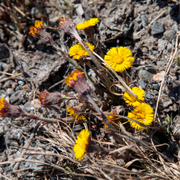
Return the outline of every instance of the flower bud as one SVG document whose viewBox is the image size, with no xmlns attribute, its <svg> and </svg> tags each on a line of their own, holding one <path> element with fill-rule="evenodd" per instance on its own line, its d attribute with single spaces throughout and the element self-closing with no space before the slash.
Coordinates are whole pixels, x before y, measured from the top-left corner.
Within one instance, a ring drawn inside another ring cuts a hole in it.
<svg viewBox="0 0 180 180">
<path fill-rule="evenodd" d="M 49 106 L 61 103 L 62 99 L 63 99 L 60 93 L 58 92 L 50 93 L 46 90 L 41 92 L 40 92 L 39 96 L 39 100 L 41 103 L 43 107 L 49 107 Z"/>
<path fill-rule="evenodd" d="M 2 118 L 8 117 L 12 117 L 16 118 L 20 116 L 21 116 L 22 112 L 20 108 L 18 107 L 20 106 L 12 105 L 5 100 L 4 100 L 3 96 L 0 100 L 0 117 L 4 117 Z"/>
</svg>

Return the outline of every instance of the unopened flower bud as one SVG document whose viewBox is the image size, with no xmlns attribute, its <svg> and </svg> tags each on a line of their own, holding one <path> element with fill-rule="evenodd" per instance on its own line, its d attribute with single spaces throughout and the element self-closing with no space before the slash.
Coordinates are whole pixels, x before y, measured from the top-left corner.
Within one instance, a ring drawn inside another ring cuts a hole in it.
<svg viewBox="0 0 180 180">
<path fill-rule="evenodd" d="M 4 117 L 2 118 L 8 117 L 12 117 L 16 118 L 20 116 L 21 116 L 22 112 L 20 108 L 18 107 L 20 106 L 12 105 L 5 100 L 4 100 L 3 96 L 0 100 L 0 117 Z"/>
<path fill-rule="evenodd" d="M 76 70 L 68 76 L 65 81 L 67 84 L 67 85 L 71 87 L 81 96 L 88 94 L 90 94 L 91 89 L 90 88 L 87 82 L 84 77 L 84 73 L 77 70 Z"/>
<path fill-rule="evenodd" d="M 43 107 L 48 107 L 52 105 L 58 104 L 62 101 L 62 97 L 60 93 L 58 92 L 50 93 L 46 90 L 41 92 L 40 92 L 39 96 L 39 100 L 41 103 Z"/>
</svg>

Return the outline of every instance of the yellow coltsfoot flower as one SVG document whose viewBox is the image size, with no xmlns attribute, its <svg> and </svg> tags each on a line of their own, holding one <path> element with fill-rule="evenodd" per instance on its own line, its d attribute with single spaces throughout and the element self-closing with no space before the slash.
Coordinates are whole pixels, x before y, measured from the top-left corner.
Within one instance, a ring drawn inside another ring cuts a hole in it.
<svg viewBox="0 0 180 180">
<path fill-rule="evenodd" d="M 95 24 L 99 23 L 99 19 L 97 18 L 91 18 L 90 20 L 83 22 L 85 23 L 80 23 L 75 27 L 79 30 L 83 30 L 91 27 L 97 25 Z"/>
<path fill-rule="evenodd" d="M 79 43 L 78 44 L 71 46 L 70 50 L 69 51 L 69 56 L 73 56 L 73 58 L 78 60 L 84 57 L 90 56 L 89 55 L 88 53 L 83 46 Z M 94 50 L 94 46 L 91 44 L 87 42 L 86 44 L 87 44 L 91 52 L 92 51 Z"/>
<path fill-rule="evenodd" d="M 144 90 L 137 87 L 133 87 L 132 90 L 137 96 L 137 100 L 133 95 L 129 94 L 131 93 L 125 92 L 123 98 L 127 104 L 128 103 L 130 105 L 132 105 L 134 107 L 138 106 L 140 103 L 140 101 L 144 101 L 144 96 L 145 92 Z"/>
<path fill-rule="evenodd" d="M 85 129 L 81 131 L 77 137 L 76 144 L 74 147 L 74 151 L 76 159 L 81 160 L 84 156 L 89 147 L 90 141 L 90 132 L 87 128 L 85 131 Z"/>
<path fill-rule="evenodd" d="M 108 51 L 104 57 L 104 59 L 112 68 L 113 69 L 117 72 L 122 72 L 131 67 L 132 65 L 133 60 L 134 62 L 134 57 L 132 57 L 132 52 L 126 47 L 122 47 L 116 48 L 114 47 L 112 48 Z"/>
<path fill-rule="evenodd" d="M 151 106 L 145 103 L 143 103 L 139 104 L 132 112 L 129 112 L 127 117 L 137 121 L 145 125 L 146 126 L 150 126 L 152 123 L 154 119 L 154 117 L 153 110 Z M 139 130 L 144 129 L 146 128 L 142 126 L 133 121 L 129 120 L 128 120 L 133 128 L 135 128 Z"/>
</svg>

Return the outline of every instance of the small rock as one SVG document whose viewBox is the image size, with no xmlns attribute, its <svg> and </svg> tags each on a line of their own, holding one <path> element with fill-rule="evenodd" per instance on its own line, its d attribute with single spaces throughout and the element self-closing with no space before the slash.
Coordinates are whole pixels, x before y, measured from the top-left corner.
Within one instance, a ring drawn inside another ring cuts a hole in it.
<svg viewBox="0 0 180 180">
<path fill-rule="evenodd" d="M 18 84 L 21 86 L 25 85 L 24 84 L 24 82 L 20 80 L 19 79 Z"/>
<path fill-rule="evenodd" d="M 153 96 L 150 92 L 146 92 L 148 93 L 145 93 L 145 98 L 150 99 L 154 99 L 154 94 Z"/>
<path fill-rule="evenodd" d="M 152 0 L 146 0 L 148 6 L 149 5 L 152 3 Z"/>
<path fill-rule="evenodd" d="M 127 35 L 129 31 L 129 28 L 128 27 L 124 27 L 123 32 L 124 35 Z"/>
<path fill-rule="evenodd" d="M 76 13 L 81 17 L 84 13 L 84 11 L 82 6 L 79 2 L 79 4 L 75 4 L 74 6 L 76 10 Z"/>
<path fill-rule="evenodd" d="M 159 89 L 159 85 L 156 83 L 154 83 L 151 85 L 152 89 L 158 90 Z"/>
<path fill-rule="evenodd" d="M 147 19 L 146 15 L 142 14 L 144 15 L 141 15 L 142 22 L 142 26 L 145 27 L 148 25 L 148 17 Z"/>
<path fill-rule="evenodd" d="M 167 40 L 159 39 L 158 42 L 158 50 L 160 51 L 165 49 L 167 45 Z"/>
<path fill-rule="evenodd" d="M 9 137 L 9 139 L 18 140 L 19 140 L 20 136 L 20 132 L 16 129 L 11 129 Z"/>
<path fill-rule="evenodd" d="M 169 98 L 162 98 L 162 103 L 164 108 L 166 108 L 171 105 L 172 105 L 172 100 Z"/>
<path fill-rule="evenodd" d="M 155 75 L 145 70 L 141 69 L 138 73 L 139 78 L 144 81 L 151 81 L 153 76 Z"/>
<path fill-rule="evenodd" d="M 141 80 L 138 80 L 138 84 L 142 89 L 146 89 L 147 83 L 146 84 L 143 80 L 139 79 Z"/>
<path fill-rule="evenodd" d="M 176 38 L 176 32 L 172 30 L 167 30 L 164 34 L 164 38 L 170 42 L 174 39 Z"/>
<path fill-rule="evenodd" d="M 142 23 L 139 23 L 135 25 L 135 30 L 138 31 L 142 28 Z"/>
<path fill-rule="evenodd" d="M 8 95 L 10 95 L 14 93 L 13 89 L 11 88 L 7 88 L 6 93 Z"/>
<path fill-rule="evenodd" d="M 154 95 L 158 95 L 159 92 L 156 90 L 152 91 L 154 92 Z"/>
<path fill-rule="evenodd" d="M 173 47 L 171 43 L 169 43 L 167 47 L 167 51 L 170 52 L 171 52 Z"/>
<path fill-rule="evenodd" d="M 178 31 L 178 25 L 176 24 L 174 24 L 171 29 L 176 32 Z"/>
<path fill-rule="evenodd" d="M 154 35 L 156 35 L 164 32 L 164 28 L 162 24 L 160 22 L 154 21 L 153 25 L 152 26 L 151 34 Z"/>
<path fill-rule="evenodd" d="M 135 21 L 138 23 L 142 22 L 140 21 L 142 20 L 138 17 L 134 19 L 136 20 Z"/>
</svg>

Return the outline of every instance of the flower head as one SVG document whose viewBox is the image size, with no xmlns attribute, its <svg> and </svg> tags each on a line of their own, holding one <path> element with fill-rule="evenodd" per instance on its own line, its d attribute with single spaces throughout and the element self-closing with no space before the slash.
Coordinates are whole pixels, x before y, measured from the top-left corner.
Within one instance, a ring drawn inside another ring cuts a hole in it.
<svg viewBox="0 0 180 180">
<path fill-rule="evenodd" d="M 139 104 L 132 112 L 129 112 L 127 117 L 128 117 L 137 121 L 147 126 L 150 126 L 152 123 L 154 119 L 153 108 L 152 110 L 151 106 L 145 103 L 143 103 Z M 141 129 L 145 129 L 145 127 L 141 126 L 135 122 L 133 121 L 128 120 L 133 128 L 135 128 L 141 130 Z"/>
<path fill-rule="evenodd" d="M 6 100 L 4 100 L 3 96 L 0 100 L 0 117 L 4 117 L 2 118 L 9 117 L 19 117 L 21 114 L 21 109 L 17 106 L 9 104 Z"/>
<path fill-rule="evenodd" d="M 83 46 L 79 43 L 77 44 L 72 46 L 69 51 L 69 56 L 73 56 L 73 58 L 78 60 L 84 57 L 89 56 L 88 52 L 87 52 Z M 87 44 L 91 52 L 92 51 L 94 50 L 94 46 L 91 44 L 87 42 L 86 44 Z"/>
<path fill-rule="evenodd" d="M 72 115 L 75 120 L 85 120 L 86 119 L 85 116 L 80 114 L 81 113 L 79 109 L 77 108 L 79 107 L 74 107 L 70 106 L 67 108 L 67 113 L 68 111 L 69 115 Z"/>
<path fill-rule="evenodd" d="M 38 37 L 39 33 L 39 30 L 40 32 L 43 28 L 43 21 L 41 21 L 37 20 L 34 25 L 34 27 L 32 26 L 29 28 L 30 32 L 29 30 L 29 34 L 31 34 L 36 37 Z"/>
<path fill-rule="evenodd" d="M 46 44 L 47 43 L 51 43 L 52 39 L 52 36 L 44 30 L 43 25 L 43 21 L 36 21 L 33 28 L 33 26 L 32 26 L 29 28 L 30 32 L 29 30 L 29 34 L 31 34 L 35 37 L 39 39 L 44 43 Z"/>
<path fill-rule="evenodd" d="M 122 47 L 116 48 L 114 47 L 112 48 L 108 51 L 104 57 L 104 60 L 117 72 L 122 72 L 131 67 L 132 63 L 133 60 L 134 62 L 134 57 L 132 57 L 132 52 L 126 47 Z"/>
<path fill-rule="evenodd" d="M 74 151 L 76 159 L 81 160 L 84 156 L 86 151 L 88 150 L 90 142 L 90 132 L 87 128 L 86 130 L 82 130 L 77 137 L 76 144 L 74 147 Z"/>
<path fill-rule="evenodd" d="M 140 103 L 139 101 L 144 101 L 144 95 L 145 91 L 144 90 L 137 87 L 133 87 L 132 90 L 137 96 L 137 100 L 133 95 L 129 94 L 131 93 L 125 92 L 123 98 L 127 104 L 128 103 L 130 105 L 132 105 L 134 107 L 138 106 Z"/>
<path fill-rule="evenodd" d="M 39 96 L 39 100 L 41 103 L 43 107 L 48 107 L 55 104 L 59 104 L 62 100 L 61 94 L 58 92 L 50 93 L 46 90 L 41 92 L 40 92 Z"/>
<path fill-rule="evenodd" d="M 99 24 L 99 19 L 97 18 L 91 18 L 90 20 L 83 22 L 85 23 L 80 23 L 76 26 L 78 30 L 83 30 L 96 25 L 98 22 Z"/>
</svg>

